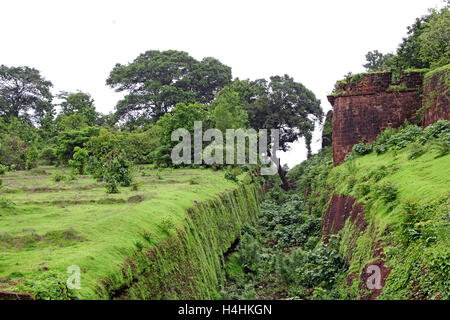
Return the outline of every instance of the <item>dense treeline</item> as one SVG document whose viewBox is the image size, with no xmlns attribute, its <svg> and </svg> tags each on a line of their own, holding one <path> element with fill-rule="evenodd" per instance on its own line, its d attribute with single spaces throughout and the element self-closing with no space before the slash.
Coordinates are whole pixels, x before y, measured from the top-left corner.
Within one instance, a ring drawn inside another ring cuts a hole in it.
<svg viewBox="0 0 450 320">
<path fill-rule="evenodd" d="M 176 143 L 171 141 L 171 133 L 177 128 L 185 128 L 193 135 L 193 121 L 202 121 L 204 131 L 210 128 L 225 129 L 280 129 L 280 149 L 289 150 L 288 144 L 304 136 L 310 151 L 311 136 L 316 121 L 321 121 L 323 114 L 320 104 L 312 92 L 287 75 L 271 77 L 269 81 L 262 79 L 256 81 L 231 79 L 231 68 L 214 58 L 208 58 L 198 61 L 184 52 L 172 50 L 164 51 L 151 50 L 140 55 L 132 62 L 126 65 L 116 64 L 105 83 L 119 91 L 127 92 L 125 97 L 116 104 L 115 111 L 107 115 L 102 114 L 96 110 L 95 102 L 87 92 L 61 92 L 54 97 L 51 92 L 52 83 L 44 78 L 38 70 L 27 67 L 9 67 L 2 65 L 0 71 L 0 162 L 4 170 L 18 170 L 34 168 L 40 163 L 72 166 L 74 175 L 87 172 L 105 181 L 107 163 L 121 159 L 129 164 L 153 164 L 159 167 L 173 166 L 170 156 L 171 150 Z"/>
<path fill-rule="evenodd" d="M 390 71 L 398 74 L 401 70 L 412 69 L 437 68 L 450 63 L 450 18 L 449 7 L 448 5 L 440 9 L 430 9 L 428 14 L 417 18 L 413 24 L 407 27 L 407 35 L 398 46 L 396 53 L 383 54 L 377 50 L 371 51 L 366 54 L 367 63 L 363 66 L 369 71 Z"/>
</svg>

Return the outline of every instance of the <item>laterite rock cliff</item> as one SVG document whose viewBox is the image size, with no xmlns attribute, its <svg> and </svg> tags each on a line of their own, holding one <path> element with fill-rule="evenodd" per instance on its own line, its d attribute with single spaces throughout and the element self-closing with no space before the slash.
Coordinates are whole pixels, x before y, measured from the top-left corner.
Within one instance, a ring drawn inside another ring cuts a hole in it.
<svg viewBox="0 0 450 320">
<path fill-rule="evenodd" d="M 406 120 L 412 122 L 416 120 L 416 111 L 420 109 L 422 104 L 421 92 L 423 75 L 421 72 L 402 73 L 400 81 L 392 83 L 392 73 L 372 73 L 353 76 L 345 81 L 339 82 L 333 95 L 327 97 L 333 108 L 332 138 L 333 154 L 333 161 L 335 166 L 341 164 L 347 154 L 351 152 L 353 145 L 363 140 L 370 143 L 374 141 L 379 133 L 389 127 L 398 127 Z"/>
</svg>

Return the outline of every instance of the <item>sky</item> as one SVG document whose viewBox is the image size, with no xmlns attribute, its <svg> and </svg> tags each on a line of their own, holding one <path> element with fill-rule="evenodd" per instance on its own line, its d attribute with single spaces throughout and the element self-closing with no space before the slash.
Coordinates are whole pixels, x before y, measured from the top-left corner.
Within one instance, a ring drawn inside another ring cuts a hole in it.
<svg viewBox="0 0 450 320">
<path fill-rule="evenodd" d="M 341 0 L 290 1 L 286 0 L 266 1 L 236 0 L 218 1 L 183 0 L 145 1 L 132 0 L 122 1 L 79 0 L 31 1 L 16 0 L 0 2 L 0 63 L 9 66 L 29 66 L 38 69 L 45 78 L 54 84 L 53 92 L 81 90 L 90 94 L 94 99 L 97 110 L 104 113 L 112 111 L 121 94 L 106 86 L 105 81 L 116 63 L 126 64 L 147 50 L 163 50 L 172 49 L 185 51 L 198 60 L 211 55 L 232 68 L 233 77 L 248 79 L 268 78 L 274 75 L 288 74 L 314 92 L 319 99 L 325 112 L 332 108 L 325 97 L 332 91 L 334 83 L 350 71 L 356 73 L 364 71 L 365 55 L 368 51 L 376 49 L 384 53 L 395 51 L 402 38 L 406 35 L 406 27 L 414 22 L 415 18 L 427 13 L 428 8 L 442 6 L 442 0 Z M 278 153 L 282 162 L 291 167 L 307 158 L 303 142 L 294 143 L 290 152 Z M 320 148 L 320 131 L 318 128 L 313 138 L 313 153 Z"/>
</svg>

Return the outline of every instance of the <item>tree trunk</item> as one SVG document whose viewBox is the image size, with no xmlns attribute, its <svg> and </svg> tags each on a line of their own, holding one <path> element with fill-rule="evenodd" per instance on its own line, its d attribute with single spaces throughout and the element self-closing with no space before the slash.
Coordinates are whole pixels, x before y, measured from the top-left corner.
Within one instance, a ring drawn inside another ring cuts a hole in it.
<svg viewBox="0 0 450 320">
<path fill-rule="evenodd" d="M 279 159 L 278 168 L 278 174 L 282 182 L 282 186 L 283 190 L 287 191 L 291 189 L 290 188 L 288 181 L 286 177 L 286 173 L 281 166 L 280 161 Z"/>
</svg>

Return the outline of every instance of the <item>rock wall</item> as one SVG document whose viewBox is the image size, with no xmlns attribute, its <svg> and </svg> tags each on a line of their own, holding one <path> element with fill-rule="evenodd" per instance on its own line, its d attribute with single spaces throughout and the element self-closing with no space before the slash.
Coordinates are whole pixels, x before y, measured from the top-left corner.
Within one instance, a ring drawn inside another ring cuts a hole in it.
<svg viewBox="0 0 450 320">
<path fill-rule="evenodd" d="M 332 136 L 333 154 L 333 161 L 335 166 L 341 164 L 347 154 L 351 152 L 353 145 L 363 140 L 369 143 L 374 141 L 379 133 L 389 127 L 398 127 L 406 121 L 416 122 L 416 113 L 422 106 L 421 92 L 423 76 L 423 72 L 411 72 L 401 74 L 399 82 L 392 83 L 392 73 L 386 73 L 373 73 L 356 75 L 343 81 L 337 83 L 334 94 L 327 97 L 333 108 Z"/>
<path fill-rule="evenodd" d="M 326 115 L 324 126 L 322 132 L 322 148 L 332 146 L 332 123 L 333 111 L 329 110 Z"/>
<path fill-rule="evenodd" d="M 446 120 L 450 120 L 450 65 L 440 68 L 425 75 L 424 79 L 422 108 L 423 110 L 423 126 L 425 127 L 441 119 Z"/>
<path fill-rule="evenodd" d="M 363 204 L 356 202 L 356 199 L 350 196 L 333 194 L 330 204 L 322 219 L 322 237 L 326 242 L 330 235 L 339 233 L 338 232 L 343 228 L 346 221 L 348 219 L 357 226 L 360 231 L 365 230 L 367 224 L 364 219 L 365 213 Z"/>
</svg>

